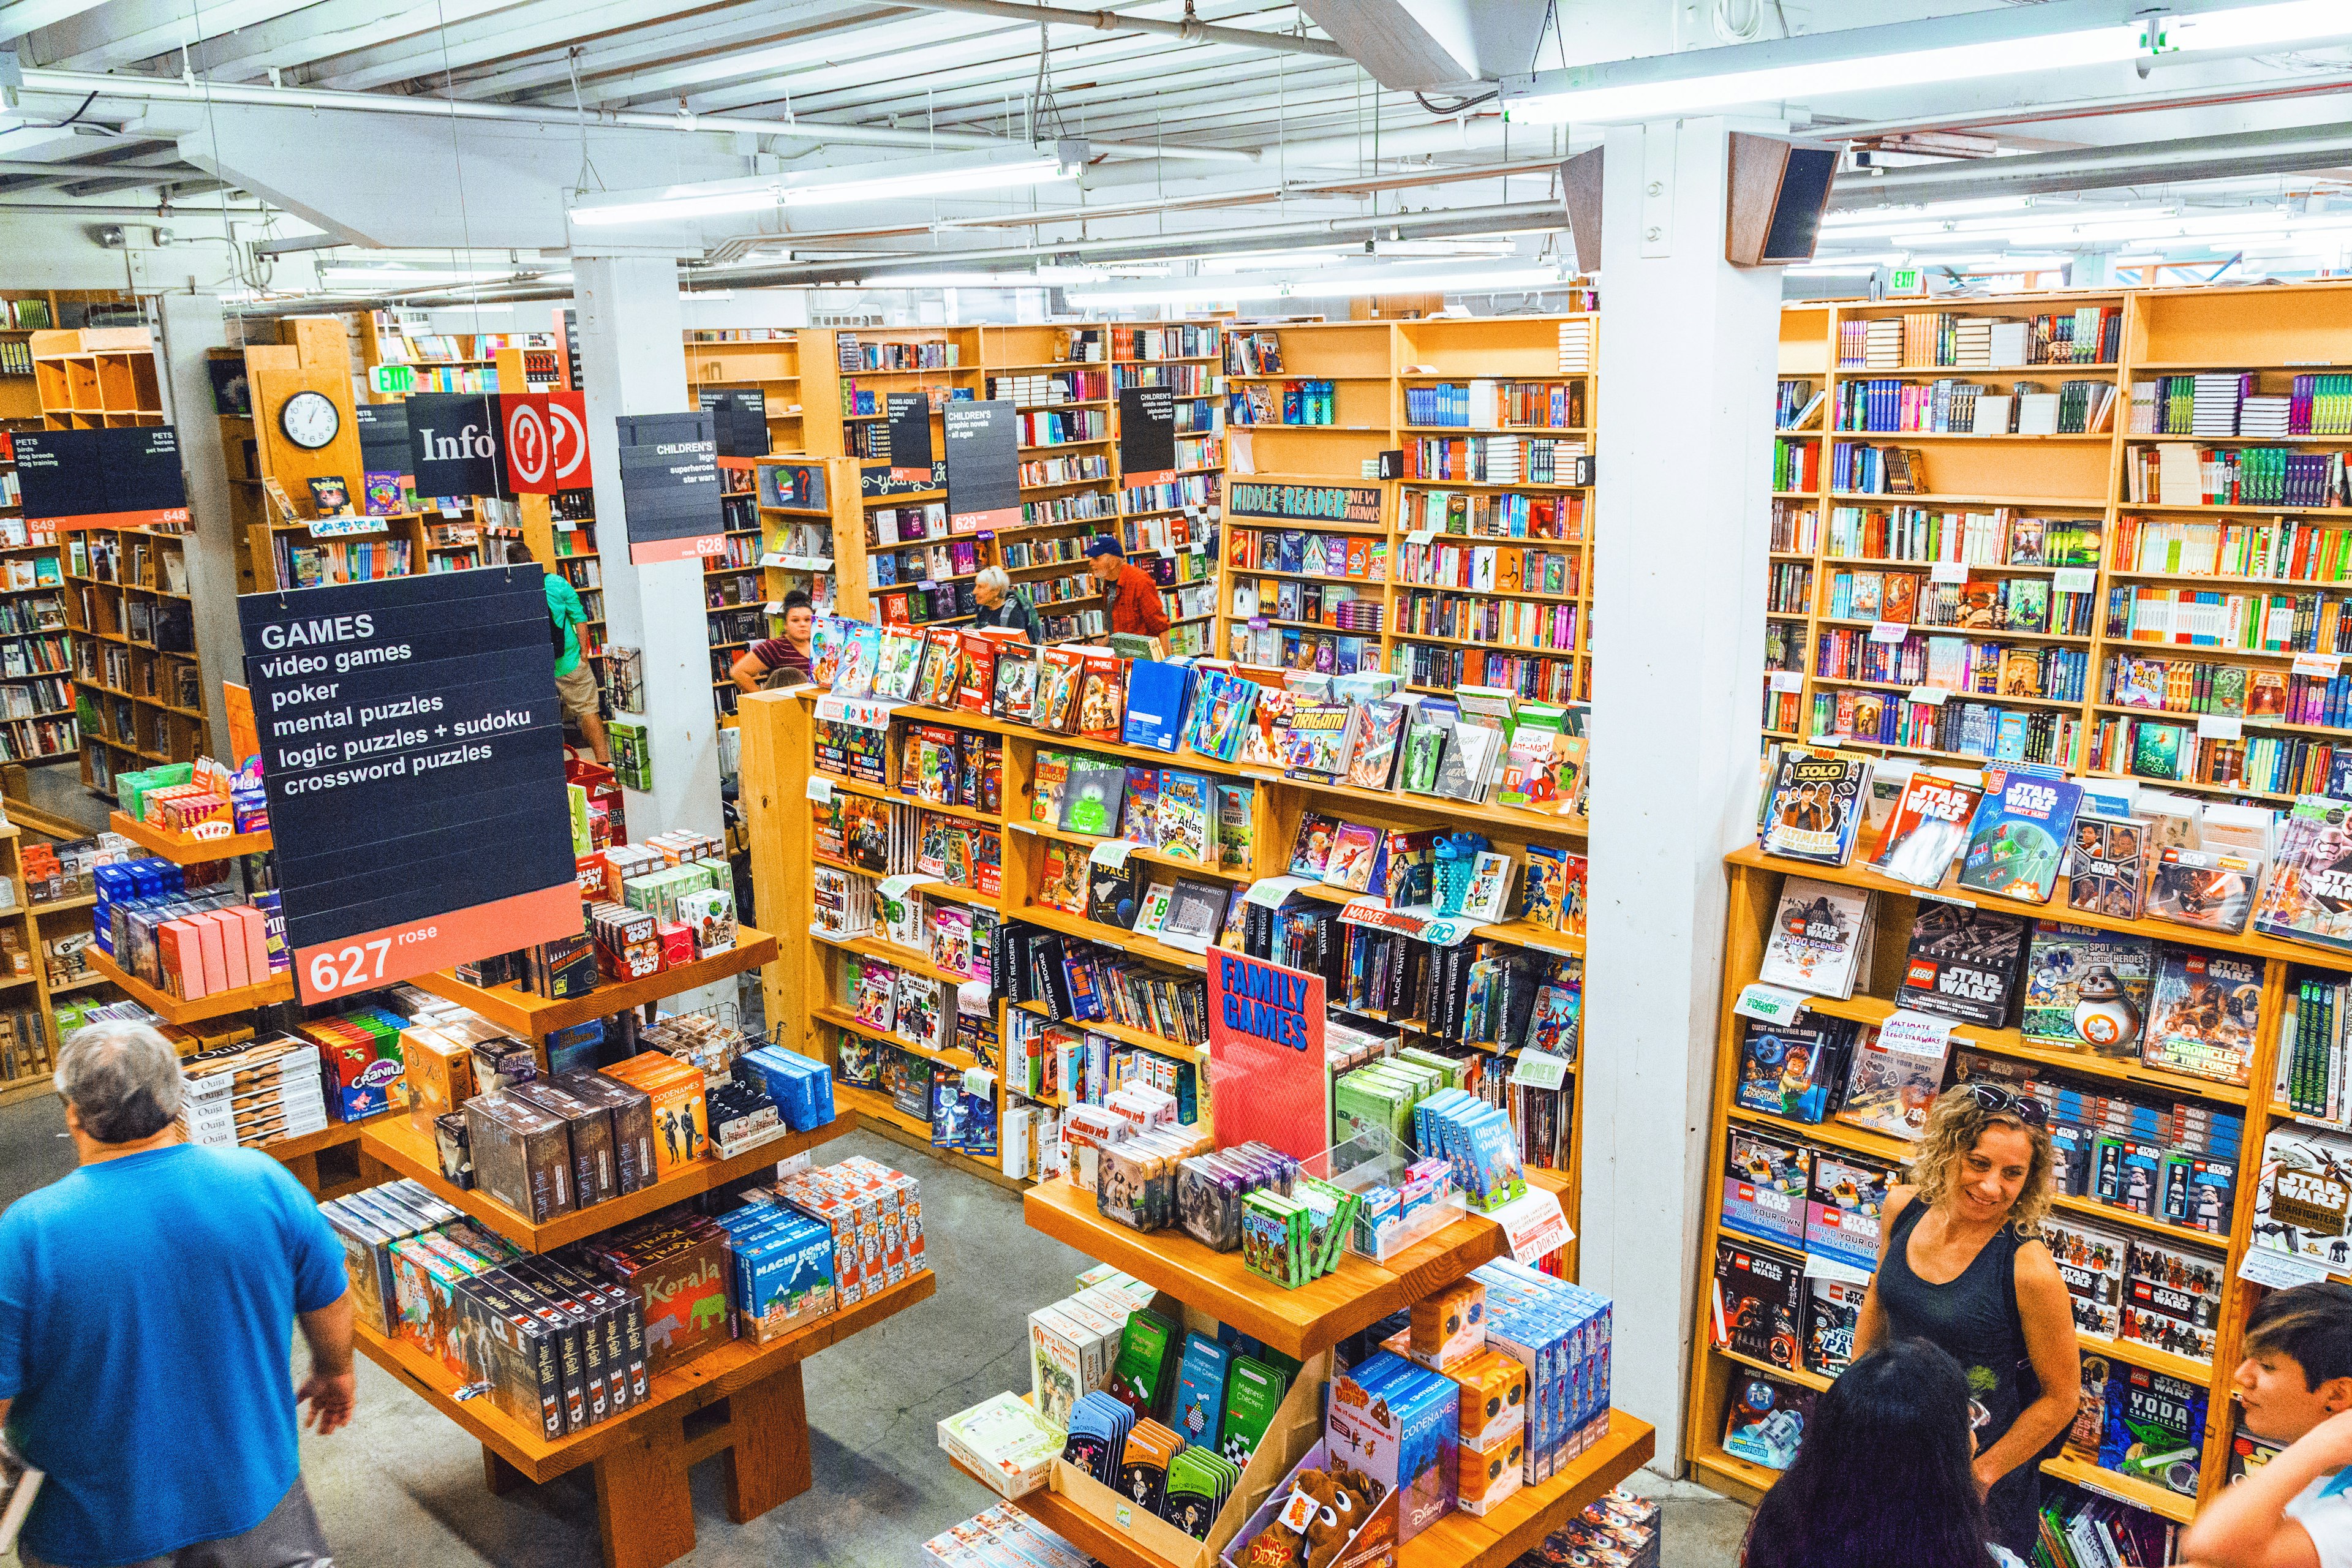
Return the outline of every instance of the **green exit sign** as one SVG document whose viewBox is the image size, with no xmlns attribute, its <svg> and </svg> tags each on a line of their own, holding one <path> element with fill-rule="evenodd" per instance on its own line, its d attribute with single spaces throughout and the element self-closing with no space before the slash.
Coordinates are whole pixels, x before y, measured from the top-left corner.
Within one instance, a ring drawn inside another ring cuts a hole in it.
<svg viewBox="0 0 2352 1568">
<path fill-rule="evenodd" d="M 1894 294 L 1914 294 L 1926 292 L 1921 270 L 1914 267 L 1894 269 L 1889 277 L 1888 292 Z"/>
<path fill-rule="evenodd" d="M 372 390 L 378 394 L 404 394 L 413 390 L 415 384 L 415 373 L 411 367 L 401 364 L 380 364 L 371 368 L 370 378 Z"/>
</svg>

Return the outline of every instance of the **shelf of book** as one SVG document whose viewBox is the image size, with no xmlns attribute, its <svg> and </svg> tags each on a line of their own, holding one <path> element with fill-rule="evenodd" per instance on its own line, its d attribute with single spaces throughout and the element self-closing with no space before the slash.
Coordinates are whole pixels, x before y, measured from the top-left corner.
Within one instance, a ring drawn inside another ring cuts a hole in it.
<svg viewBox="0 0 2352 1568">
<path fill-rule="evenodd" d="M 90 970 L 118 986 L 151 1012 L 168 1022 L 184 1025 L 227 1016 L 293 999 L 296 988 L 290 974 L 258 984 L 226 989 L 191 1000 L 174 997 L 122 970 L 94 946 L 84 952 Z"/>
<path fill-rule="evenodd" d="M 2150 919 L 2132 920 L 2071 910 L 2064 877 L 2046 905 L 1965 890 L 1925 889 L 1880 876 L 1861 862 L 1833 868 L 1766 855 L 1751 846 L 1726 857 L 1730 888 L 1701 1265 L 1713 1277 L 1721 1241 L 1779 1258 L 1791 1276 L 1811 1271 L 1801 1242 L 1759 1238 L 1724 1222 L 1730 1135 L 1759 1133 L 1785 1146 L 1860 1157 L 1901 1173 L 1915 1147 L 1911 1141 L 1840 1119 L 1811 1122 L 1739 1103 L 1747 1021 L 1735 1010 L 1743 988 L 1759 979 L 1788 877 L 1874 891 L 1869 917 L 1875 935 L 1868 973 L 1856 973 L 1853 997 L 1808 996 L 1793 1027 L 1811 1015 L 1874 1026 L 1893 1016 L 1915 919 L 1939 900 L 2154 940 L 2168 945 L 2244 956 L 2263 965 L 2261 1013 L 2245 1087 L 2028 1040 L 2015 1028 L 1952 1027 L 1942 1079 L 1951 1082 L 1963 1050 L 2015 1062 L 2063 1087 L 2123 1095 L 2159 1107 L 2202 1107 L 2243 1119 L 2229 1165 L 2230 1202 L 2221 1232 L 2181 1226 L 2088 1195 L 2053 1194 L 2052 1225 L 2083 1224 L 2206 1260 L 2220 1282 L 2210 1363 L 2116 1335 L 2079 1334 L 2083 1355 L 2187 1382 L 2206 1393 L 2206 1417 L 2199 1442 L 2200 1498 L 2224 1486 L 2232 1427 L 2229 1376 L 2238 1361 L 2246 1315 L 2262 1289 L 2238 1273 L 2254 1234 L 2254 1212 L 2265 1137 L 2279 1114 L 2268 1088 L 2280 1075 L 2281 1016 L 2293 991 L 2292 972 L 2352 973 L 2352 954 L 2247 933 L 2234 936 Z M 1700 1310 L 1687 1417 L 1687 1457 L 1706 1484 L 1752 1502 L 1779 1475 L 1724 1451 L 1723 1439 L 1740 1385 L 1759 1375 L 1818 1390 L 1828 1379 L 1813 1363 L 1813 1312 L 1822 1305 L 1820 1282 L 1798 1279 L 1799 1302 L 1785 1326 L 1793 1368 L 1715 1340 L 1712 1300 Z M 2070 1447 L 2043 1471 L 2174 1521 L 2191 1518 L 2199 1500 L 2099 1467 L 2095 1454 Z"/>
<path fill-rule="evenodd" d="M 734 949 L 664 970 L 642 979 L 599 985 L 583 996 L 559 999 L 539 996 L 514 982 L 486 988 L 463 982 L 448 972 L 434 972 L 415 977 L 412 983 L 448 1000 L 458 1002 L 524 1039 L 535 1041 L 552 1032 L 700 987 L 770 963 L 780 951 L 777 937 L 739 923 Z"/>
<path fill-rule="evenodd" d="M 845 1116 L 806 1132 L 786 1131 L 732 1156 L 696 1160 L 649 1186 L 537 1224 L 489 1196 L 484 1189 L 459 1189 L 446 1180 L 433 1132 L 415 1127 L 405 1112 L 398 1110 L 355 1126 L 362 1157 L 386 1169 L 377 1181 L 404 1177 L 420 1182 L 443 1201 L 461 1210 L 526 1252 L 543 1254 L 654 1213 L 776 1164 L 781 1160 L 816 1148 L 856 1129 L 854 1120 Z"/>
</svg>

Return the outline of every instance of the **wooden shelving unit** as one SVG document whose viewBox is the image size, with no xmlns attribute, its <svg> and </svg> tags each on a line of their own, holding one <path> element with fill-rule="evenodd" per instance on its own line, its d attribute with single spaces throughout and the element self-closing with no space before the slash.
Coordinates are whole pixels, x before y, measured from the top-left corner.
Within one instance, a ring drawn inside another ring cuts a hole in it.
<svg viewBox="0 0 2352 1568">
<path fill-rule="evenodd" d="M 446 971 L 416 976 L 412 984 L 467 1007 L 520 1037 L 534 1041 L 572 1026 L 636 1007 L 765 965 L 778 954 L 777 938 L 746 925 L 738 925 L 736 946 L 732 950 L 663 970 L 644 979 L 603 984 L 583 996 L 562 999 L 542 997 L 513 983 L 482 988 L 459 980 Z"/>
<path fill-rule="evenodd" d="M 2057 1220 L 2080 1219 L 2212 1258 L 2225 1276 L 2212 1364 L 2123 1341 L 2082 1337 L 2083 1354 L 2196 1383 L 2209 1391 L 2199 1498 L 2193 1499 L 2107 1471 L 2071 1447 L 2042 1472 L 2184 1523 L 2225 1485 L 2233 1424 L 2230 1378 L 2240 1358 L 2246 1316 L 2263 1290 L 2237 1273 L 2253 1235 L 2254 1207 L 2265 1139 L 2273 1125 L 2292 1118 L 2272 1100 L 2281 1049 L 2279 1023 L 2299 972 L 2352 973 L 2352 954 L 2249 934 L 2233 937 L 2169 923 L 2073 912 L 2063 879 L 2051 903 L 2040 906 L 1966 890 L 1954 894 L 1980 908 L 2037 919 L 2066 921 L 2180 946 L 2242 956 L 2263 964 L 2262 1026 L 2246 1088 L 2025 1041 L 2015 1029 L 1953 1028 L 1952 1047 L 2024 1062 L 2085 1087 L 2192 1100 L 2242 1116 L 2232 1214 L 2224 1236 L 2184 1228 L 2090 1199 L 2057 1196 Z M 1875 1025 L 1893 1014 L 1913 921 L 1923 899 L 1938 896 L 1855 865 L 1837 868 L 1773 858 L 1750 846 L 1726 858 L 1730 889 L 1710 1131 L 1707 1201 L 1698 1258 L 1703 1279 L 1711 1278 L 1720 1224 L 1728 1133 L 1747 1129 L 1797 1145 L 1849 1152 L 1895 1165 L 1908 1162 L 1911 1142 L 1833 1121 L 1814 1125 L 1751 1110 L 1735 1104 L 1744 1020 L 1733 1010 L 1744 986 L 1756 980 L 1784 878 L 1795 876 L 1875 892 L 1876 946 L 1872 973 L 1858 976 L 1853 999 L 1808 997 L 1809 1011 Z M 1758 1373 L 1805 1387 L 1825 1388 L 1830 1379 L 1803 1368 L 1785 1368 L 1713 1348 L 1704 1286 L 1686 1423 L 1686 1457 L 1706 1485 L 1754 1502 L 1780 1474 L 1725 1453 L 1720 1442 L 1737 1382 Z M 1739 1245 L 1782 1257 L 1801 1268 L 1801 1251 L 1738 1233 Z"/>
</svg>

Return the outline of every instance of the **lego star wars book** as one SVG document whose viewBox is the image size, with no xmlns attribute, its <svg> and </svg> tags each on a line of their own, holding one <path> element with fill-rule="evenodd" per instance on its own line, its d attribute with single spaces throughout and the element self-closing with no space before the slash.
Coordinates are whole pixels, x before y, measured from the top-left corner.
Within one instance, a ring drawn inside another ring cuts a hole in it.
<svg viewBox="0 0 2352 1568">
<path fill-rule="evenodd" d="M 1826 996 L 1851 998 L 1868 943 L 1874 892 L 1851 889 L 1792 876 L 1785 879 L 1758 975 L 1761 982 Z"/>
<path fill-rule="evenodd" d="M 2141 1056 L 2145 1065 L 2241 1086 L 2247 1084 L 2261 1023 L 2260 1004 L 2263 970 L 2260 962 L 2168 946 L 2160 950 Z"/>
<path fill-rule="evenodd" d="M 1757 1019 L 1744 1019 L 1738 1079 L 1734 1094 L 1738 1104 L 1746 1109 L 1809 1123 L 1822 1122 L 1836 1109 L 1835 1099 L 1843 1087 L 1855 1026 L 1846 1021 L 1805 1015 L 1791 1024 L 1768 1024 Z"/>
<path fill-rule="evenodd" d="M 2000 1028 L 2007 1023 L 2025 952 L 2028 921 L 2021 917 L 1937 901 L 1923 901 L 1914 923 L 1902 984 L 1896 998 L 1898 1005 L 1982 1027 Z"/>
<path fill-rule="evenodd" d="M 1750 1247 L 1727 1238 L 1717 1241 L 1710 1309 L 1710 1332 L 1714 1344 L 1773 1366 L 1794 1369 L 1800 1362 L 1798 1326 L 1804 1281 L 1797 1261 L 1782 1254 Z"/>
<path fill-rule="evenodd" d="M 2150 996 L 2156 944 L 2147 939 L 2092 927 L 2044 921 L 2036 922 L 2029 949 L 2021 1032 L 2027 1040 L 2119 1058 L 2137 1058 Z"/>
<path fill-rule="evenodd" d="M 2149 918 L 2229 934 L 2243 932 L 2251 914 L 2263 864 L 2262 858 L 2225 850 L 2167 848 L 2159 853 L 2151 870 L 2145 911 Z"/>
<path fill-rule="evenodd" d="M 2111 1370 L 2098 1460 L 2099 1467 L 2192 1498 L 2197 1494 L 2200 1456 L 2204 1437 L 2208 1392 L 2204 1387 L 2136 1366 L 2118 1364 Z"/>
</svg>

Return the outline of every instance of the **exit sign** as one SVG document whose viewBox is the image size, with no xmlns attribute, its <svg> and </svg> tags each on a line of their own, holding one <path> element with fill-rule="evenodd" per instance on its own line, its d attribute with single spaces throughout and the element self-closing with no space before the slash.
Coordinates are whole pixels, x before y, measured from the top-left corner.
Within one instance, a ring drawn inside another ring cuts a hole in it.
<svg viewBox="0 0 2352 1568">
<path fill-rule="evenodd" d="M 1921 270 L 1916 268 L 1894 269 L 1890 274 L 1887 291 L 1892 294 L 1918 294 L 1926 292 Z"/>
<path fill-rule="evenodd" d="M 406 394 L 415 387 L 415 374 L 412 368 L 404 364 L 386 363 L 370 367 L 371 390 L 378 394 Z"/>
</svg>

